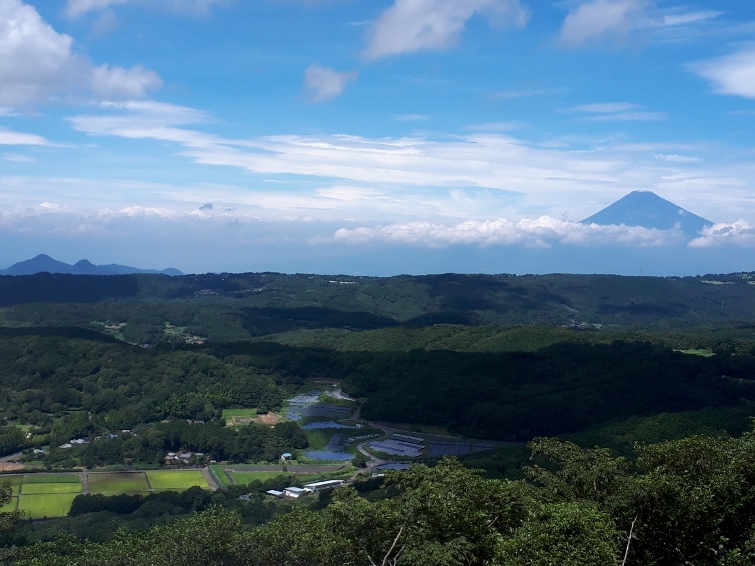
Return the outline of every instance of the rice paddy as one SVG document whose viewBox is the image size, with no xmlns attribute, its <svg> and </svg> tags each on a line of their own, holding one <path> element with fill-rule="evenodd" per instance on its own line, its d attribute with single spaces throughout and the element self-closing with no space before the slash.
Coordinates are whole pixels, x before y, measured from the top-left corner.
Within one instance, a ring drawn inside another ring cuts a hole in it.
<svg viewBox="0 0 755 566">
<path fill-rule="evenodd" d="M 19 474 L 0 477 L 0 481 L 10 480 L 13 487 L 11 501 L 0 508 L 0 512 L 21 511 L 30 519 L 57 518 L 67 516 L 73 499 L 83 491 L 82 473 L 40 473 L 38 474 Z M 95 472 L 87 474 L 89 493 L 95 494 L 110 495 L 171 491 L 181 491 L 195 486 L 210 489 L 201 471 L 195 470 L 161 470 L 163 471 L 113 472 Z"/>
<path fill-rule="evenodd" d="M 122 473 L 93 473 L 89 474 L 89 487 L 90 493 L 96 494 L 113 495 L 124 493 L 143 492 L 147 492 L 150 488 L 144 472 L 126 472 Z"/>
<path fill-rule="evenodd" d="M 201 472 L 196 470 L 190 470 L 188 471 L 150 471 L 146 472 L 149 483 L 152 489 L 159 490 L 184 490 L 196 486 L 204 488 L 209 488 L 207 482 Z"/>
</svg>

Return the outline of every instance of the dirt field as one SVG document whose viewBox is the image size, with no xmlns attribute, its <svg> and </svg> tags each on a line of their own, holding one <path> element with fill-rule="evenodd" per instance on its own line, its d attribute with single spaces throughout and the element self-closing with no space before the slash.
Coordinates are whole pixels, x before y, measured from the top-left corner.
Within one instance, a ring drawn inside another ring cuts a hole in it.
<svg viewBox="0 0 755 566">
<path fill-rule="evenodd" d="M 281 422 L 280 416 L 273 413 L 268 413 L 263 415 L 258 416 L 256 420 L 261 423 L 266 425 L 273 426 Z"/>
</svg>

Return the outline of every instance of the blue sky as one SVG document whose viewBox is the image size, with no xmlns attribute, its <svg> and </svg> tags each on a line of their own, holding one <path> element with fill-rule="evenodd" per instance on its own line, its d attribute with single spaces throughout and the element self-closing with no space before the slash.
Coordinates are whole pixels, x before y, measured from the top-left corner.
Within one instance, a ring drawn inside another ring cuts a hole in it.
<svg viewBox="0 0 755 566">
<path fill-rule="evenodd" d="M 755 269 L 755 3 L 673 2 L 642 0 L 252 0 L 0 0 L 0 268 L 43 252 L 70 263 L 80 259 L 157 268 L 172 266 L 188 272 L 265 270 L 381 274 L 455 271 L 535 273 L 558 271 L 670 275 Z M 673 230 L 587 226 L 578 222 L 633 190 L 650 190 L 717 224 L 689 242 Z"/>
</svg>

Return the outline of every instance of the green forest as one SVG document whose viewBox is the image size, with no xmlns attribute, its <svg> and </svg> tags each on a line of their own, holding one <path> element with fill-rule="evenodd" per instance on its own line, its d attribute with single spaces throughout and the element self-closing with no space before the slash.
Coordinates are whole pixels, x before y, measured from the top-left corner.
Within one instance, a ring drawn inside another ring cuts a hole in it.
<svg viewBox="0 0 755 566">
<path fill-rule="evenodd" d="M 363 421 L 414 434 L 430 431 L 458 443 L 466 438 L 486 443 L 481 451 L 454 458 L 415 457 L 411 469 L 375 475 L 368 458 L 354 450 L 354 465 L 369 467 L 348 486 L 293 502 L 272 497 L 265 492 L 303 484 L 300 477 L 289 475 L 218 484 L 216 489 L 73 495 L 67 517 L 35 521 L 8 506 L 0 515 L 0 562 L 10 564 L 269 564 L 293 565 L 460 564 L 727 564 L 755 564 L 754 445 L 755 381 L 755 276 L 745 273 L 684 278 L 555 275 L 539 276 L 444 275 L 382 278 L 265 274 L 82 276 L 58 275 L 0 276 L 0 454 L 26 462 L 27 473 L 164 469 L 168 452 L 190 454 L 192 467 L 278 464 L 282 453 L 290 454 L 295 467 L 310 449 L 321 450 L 330 436 L 302 428 L 313 419 L 286 419 L 288 400 L 332 382 L 354 400 L 344 404 Z M 261 416 L 232 426 L 224 414 L 234 411 Z M 19 495 L 12 481 L 0 490 L 3 505 Z M 345 415 L 339 426 L 355 426 Z"/>
</svg>

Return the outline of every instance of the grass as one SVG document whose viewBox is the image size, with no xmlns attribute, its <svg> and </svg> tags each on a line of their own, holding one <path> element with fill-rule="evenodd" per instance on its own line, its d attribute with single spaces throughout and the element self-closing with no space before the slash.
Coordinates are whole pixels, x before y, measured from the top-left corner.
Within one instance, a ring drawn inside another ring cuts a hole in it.
<svg viewBox="0 0 755 566">
<path fill-rule="evenodd" d="M 111 495 L 123 493 L 138 492 L 144 492 L 149 490 L 149 485 L 143 472 L 136 473 L 97 473 L 89 474 L 89 484 L 90 492 L 94 494 L 102 494 Z"/>
<path fill-rule="evenodd" d="M 703 357 L 711 357 L 715 355 L 713 351 L 709 348 L 704 348 L 700 349 L 694 349 L 676 350 L 685 354 L 702 356 Z"/>
<path fill-rule="evenodd" d="M 254 481 L 264 481 L 281 476 L 292 477 L 293 474 L 282 472 L 230 472 L 237 484 L 248 484 Z"/>
<path fill-rule="evenodd" d="M 222 416 L 226 421 L 227 426 L 236 426 L 240 424 L 236 419 L 254 419 L 258 416 L 257 409 L 224 409 L 222 412 Z"/>
<path fill-rule="evenodd" d="M 44 494 L 64 494 L 72 493 L 76 494 L 81 493 L 82 487 L 81 483 L 74 484 L 72 483 L 47 483 L 43 484 L 39 483 L 34 483 L 30 484 L 23 484 L 21 487 L 21 496 Z"/>
<path fill-rule="evenodd" d="M 78 495 L 74 493 L 67 494 L 25 495 L 20 498 L 19 506 L 19 510 L 26 511 L 30 519 L 53 518 L 63 517 L 67 515 L 73 500 Z"/>
<path fill-rule="evenodd" d="M 19 498 L 13 497 L 10 501 L 1 507 L 0 508 L 0 513 L 6 513 L 16 511 L 18 503 Z"/>
<path fill-rule="evenodd" d="M 42 473 L 38 474 L 25 474 L 23 478 L 23 484 L 33 484 L 37 483 L 41 484 L 48 483 L 81 483 L 81 477 L 77 474 L 68 474 L 46 473 Z"/>
<path fill-rule="evenodd" d="M 216 465 L 210 466 L 210 467 L 221 484 L 226 487 L 233 485 L 230 479 L 224 470 L 222 466 Z"/>
<path fill-rule="evenodd" d="M 150 471 L 146 472 L 151 487 L 156 490 L 184 490 L 196 486 L 207 488 L 209 487 L 204 477 L 200 471 Z"/>
<path fill-rule="evenodd" d="M 12 488 L 12 494 L 19 495 L 21 490 L 21 486 L 23 482 L 22 476 L 6 476 L 4 477 L 0 476 L 0 483 L 4 483 L 6 481 L 10 481 Z"/>
</svg>

